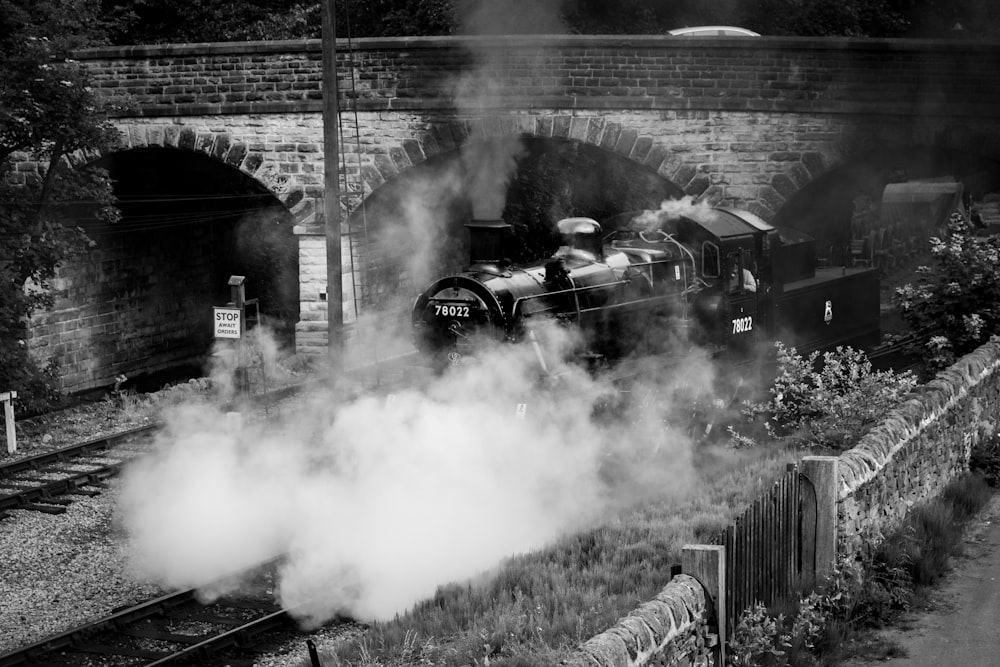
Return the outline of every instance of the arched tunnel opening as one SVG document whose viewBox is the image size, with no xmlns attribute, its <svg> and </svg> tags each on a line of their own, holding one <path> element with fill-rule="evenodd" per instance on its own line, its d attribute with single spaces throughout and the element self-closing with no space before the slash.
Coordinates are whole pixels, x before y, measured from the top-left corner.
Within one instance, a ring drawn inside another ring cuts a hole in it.
<svg viewBox="0 0 1000 667">
<path fill-rule="evenodd" d="M 772 223 L 801 230 L 816 239 L 816 257 L 832 266 L 871 266 L 879 270 L 881 325 L 883 335 L 905 335 L 910 330 L 896 301 L 896 290 L 906 284 L 916 282 L 918 267 L 932 264 L 929 238 L 946 236 L 950 217 L 954 212 L 981 226 L 1000 223 L 1000 162 L 965 151 L 937 148 L 916 147 L 902 150 L 883 150 L 862 156 L 821 176 L 794 195 L 776 215 Z"/>
<path fill-rule="evenodd" d="M 681 189 L 652 170 L 620 154 L 575 140 L 519 136 L 478 142 L 435 157 L 404 172 L 377 189 L 349 219 L 350 235 L 363 246 L 353 253 L 362 261 L 355 268 L 357 308 L 382 310 L 409 307 L 414 296 L 432 276 L 463 268 L 469 261 L 468 234 L 463 225 L 478 217 L 500 218 L 512 225 L 512 240 L 507 249 L 513 262 L 523 262 L 551 255 L 561 242 L 555 223 L 562 218 L 580 216 L 606 221 L 626 211 L 657 209 L 664 200 L 684 197 Z"/>
<path fill-rule="evenodd" d="M 246 299 L 258 299 L 261 319 L 282 345 L 292 347 L 299 307 L 298 248 L 290 213 L 270 191 L 240 171 L 206 155 L 170 148 L 149 147 L 123 151 L 103 157 L 90 165 L 108 170 L 122 217 L 112 224 L 90 224 L 83 227 L 96 245 L 63 272 L 62 310 L 77 310 L 78 343 L 87 348 L 86 359 L 62 373 L 69 391 L 106 386 L 123 374 L 141 388 L 177 378 L 201 374 L 214 342 L 213 308 L 231 301 L 230 275 L 245 276 Z"/>
<path fill-rule="evenodd" d="M 922 183 L 960 183 L 965 207 L 983 208 L 996 201 L 996 194 L 1000 189 L 1000 162 L 968 152 L 941 148 L 916 147 L 903 150 L 884 150 L 865 155 L 835 168 L 807 185 L 789 199 L 773 219 L 773 224 L 801 230 L 816 239 L 817 253 L 835 265 L 850 263 L 851 241 L 868 239 L 888 223 L 882 204 L 887 185 L 911 183 L 917 191 Z"/>
</svg>

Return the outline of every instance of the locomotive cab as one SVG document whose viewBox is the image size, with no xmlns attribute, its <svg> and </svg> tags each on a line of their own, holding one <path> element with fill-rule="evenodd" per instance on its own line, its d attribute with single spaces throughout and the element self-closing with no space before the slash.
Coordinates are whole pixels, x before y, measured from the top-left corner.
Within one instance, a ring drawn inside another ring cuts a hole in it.
<svg viewBox="0 0 1000 667">
<path fill-rule="evenodd" d="M 719 352 L 723 351 L 738 358 L 746 358 L 756 350 L 758 341 L 769 331 L 768 304 L 771 294 L 770 248 L 776 235 L 774 228 L 748 212 L 722 207 L 710 208 L 694 209 L 689 215 L 668 221 L 665 227 L 681 238 L 695 253 L 703 289 L 697 294 L 694 311 L 698 324 L 696 341 Z"/>
</svg>

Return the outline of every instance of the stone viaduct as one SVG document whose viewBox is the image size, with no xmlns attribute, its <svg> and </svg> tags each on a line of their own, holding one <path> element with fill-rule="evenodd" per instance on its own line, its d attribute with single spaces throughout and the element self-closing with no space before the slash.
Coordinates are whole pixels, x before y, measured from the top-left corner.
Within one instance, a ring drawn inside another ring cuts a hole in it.
<svg viewBox="0 0 1000 667">
<path fill-rule="evenodd" d="M 456 159 L 461 147 L 508 138 L 577 142 L 631 164 L 692 198 L 746 208 L 768 220 L 785 223 L 809 213 L 803 197 L 826 182 L 848 184 L 838 195 L 848 202 L 868 186 L 858 174 L 887 169 L 927 177 L 914 165 L 930 154 L 960 155 L 988 168 L 1000 159 L 1000 44 L 934 41 L 772 37 L 687 39 L 665 36 L 576 36 L 363 39 L 337 44 L 344 180 L 340 204 L 345 220 L 351 221 L 370 199 L 400 183 L 406 174 L 436 161 Z M 121 153 L 146 148 L 170 148 L 212 159 L 222 169 L 234 170 L 279 201 L 293 219 L 298 251 L 298 316 L 294 341 L 298 352 L 322 352 L 326 345 L 321 43 L 300 41 L 139 46 L 94 49 L 76 53 L 103 94 L 125 96 L 131 103 L 112 119 L 121 132 Z M 345 323 L 355 322 L 359 253 L 345 224 Z M 72 386 L 98 383 L 102 372 L 82 369 Z M 75 162 L 83 166 L 103 156 L 78 155 Z M 39 324 L 38 340 L 51 334 Z"/>
</svg>

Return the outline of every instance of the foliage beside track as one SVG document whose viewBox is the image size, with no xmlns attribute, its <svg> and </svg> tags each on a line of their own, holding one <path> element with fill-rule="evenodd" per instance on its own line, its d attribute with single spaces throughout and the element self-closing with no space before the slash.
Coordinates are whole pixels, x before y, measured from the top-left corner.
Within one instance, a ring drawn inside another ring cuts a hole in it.
<svg viewBox="0 0 1000 667">
<path fill-rule="evenodd" d="M 777 342 L 777 374 L 765 402 L 747 402 L 743 410 L 746 434 L 730 426 L 731 444 L 737 447 L 753 446 L 761 439 L 773 440 L 786 439 L 806 445 L 841 451 L 850 448 L 870 429 L 885 417 L 917 384 L 917 379 L 912 372 L 876 371 L 862 350 L 840 347 L 822 354 L 815 352 L 807 357 Z"/>
<path fill-rule="evenodd" d="M 360 666 L 421 664 L 530 666 L 556 664 L 580 643 L 608 627 L 639 604 L 655 595 L 670 579 L 670 564 L 679 563 L 682 545 L 707 541 L 732 520 L 736 509 L 744 507 L 783 472 L 786 463 L 802 452 L 761 448 L 752 452 L 702 451 L 701 481 L 692 492 L 680 498 L 650 503 L 608 519 L 603 525 L 562 539 L 542 551 L 514 556 L 479 580 L 442 585 L 433 597 L 393 621 L 373 624 L 366 635 L 325 658 L 327 664 Z"/>
<path fill-rule="evenodd" d="M 979 236 L 961 214 L 952 214 L 944 238 L 933 237 L 930 241 L 931 265 L 918 267 L 916 282 L 897 288 L 894 299 L 915 338 L 912 350 L 925 358 L 931 370 L 940 370 L 987 341 L 1000 328 L 1000 237 L 995 235 Z"/>
</svg>

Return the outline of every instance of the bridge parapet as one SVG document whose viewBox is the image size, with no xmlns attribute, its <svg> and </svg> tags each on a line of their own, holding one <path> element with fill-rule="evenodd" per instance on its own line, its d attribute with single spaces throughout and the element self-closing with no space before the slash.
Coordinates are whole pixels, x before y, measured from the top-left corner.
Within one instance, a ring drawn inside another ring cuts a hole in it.
<svg viewBox="0 0 1000 667">
<path fill-rule="evenodd" d="M 510 109 L 619 109 L 792 112 L 897 115 L 992 115 L 1000 102 L 1000 92 L 994 84 L 1000 70 L 1000 43 L 942 41 L 780 37 L 691 39 L 668 36 L 577 36 L 449 37 L 359 39 L 338 45 L 342 98 L 360 110 Z M 83 50 L 74 55 L 89 67 L 100 90 L 131 95 L 137 106 L 122 114 L 139 116 L 309 112 L 321 109 L 321 44 L 320 40 L 118 47 Z"/>
</svg>

